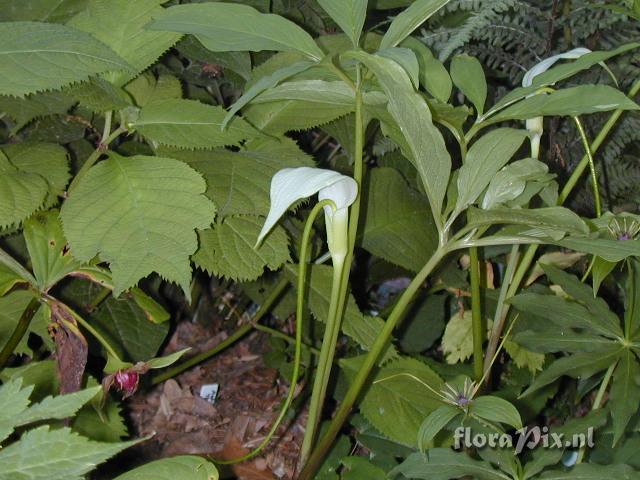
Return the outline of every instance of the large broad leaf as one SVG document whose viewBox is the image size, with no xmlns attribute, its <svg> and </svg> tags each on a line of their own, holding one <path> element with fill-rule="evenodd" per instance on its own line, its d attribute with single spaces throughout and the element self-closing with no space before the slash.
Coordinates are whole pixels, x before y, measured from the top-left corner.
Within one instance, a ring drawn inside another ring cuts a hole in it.
<svg viewBox="0 0 640 480">
<path fill-rule="evenodd" d="M 13 166 L 4 154 L 0 151 L 0 229 L 19 224 L 31 214 L 43 206 L 48 193 L 48 185 L 45 179 L 38 174 L 22 171 Z"/>
<path fill-rule="evenodd" d="M 156 157 L 135 156 L 126 158 L 112 153 L 109 159 L 91 168 L 64 203 L 61 214 L 65 234 L 77 259 L 87 261 L 99 253 L 102 260 L 109 262 L 113 275 L 115 296 L 137 283 L 139 279 L 155 271 L 167 280 L 176 282 L 188 293 L 191 279 L 189 257 L 197 248 L 196 228 L 203 229 L 211 225 L 215 212 L 214 206 L 204 195 L 206 185 L 204 179 L 194 170 L 179 160 Z"/>
<path fill-rule="evenodd" d="M 289 259 L 288 239 L 285 230 L 280 227 L 275 227 L 258 248 L 253 249 L 259 234 L 265 218 L 255 215 L 229 216 L 209 229 L 199 232 L 200 246 L 193 258 L 194 264 L 211 274 L 236 280 L 250 281 L 256 279 L 264 273 L 264 269 L 276 270 Z"/>
<path fill-rule="evenodd" d="M 184 161 L 203 175 L 207 183 L 207 195 L 218 207 L 218 215 L 223 218 L 229 215 L 243 214 L 268 215 L 270 201 L 269 196 L 271 179 L 277 171 L 289 167 L 314 166 L 312 159 L 301 150 L 293 140 L 286 138 L 270 139 L 248 142 L 243 149 L 237 152 L 220 149 L 209 151 L 162 150 L 163 154 Z"/>
<path fill-rule="evenodd" d="M 451 167 L 451 160 L 441 133 L 434 125 L 429 108 L 424 99 L 414 89 L 410 79 L 402 67 L 392 60 L 362 52 L 357 52 L 349 55 L 363 63 L 374 72 L 386 93 L 389 100 L 388 110 L 400 128 L 410 150 L 409 155 L 420 175 L 437 225 L 440 223 L 440 214 L 449 179 Z"/>
<path fill-rule="evenodd" d="M 17 2 L 9 0 L 2 2 L 2 8 L 0 11 L 0 22 L 19 21 L 37 21 L 55 23 L 63 23 L 82 10 L 85 6 L 88 0 L 24 0 Z"/>
<path fill-rule="evenodd" d="M 420 361 L 408 358 L 401 358 L 386 365 L 380 369 L 363 398 L 360 405 L 361 412 L 374 427 L 390 439 L 408 446 L 416 446 L 419 430 L 425 418 L 443 404 L 431 390 L 439 391 L 442 386 L 442 381 L 438 375 L 426 365 Z M 359 357 L 341 362 L 347 376 L 354 375 L 359 365 Z"/>
<path fill-rule="evenodd" d="M 201 480 L 218 480 L 219 476 L 215 466 L 202 457 L 185 455 L 153 461 L 117 477 L 113 480 L 174 480 L 178 479 Z"/>
<path fill-rule="evenodd" d="M 182 99 L 169 99 L 151 103 L 141 109 L 139 116 L 130 126 L 138 131 L 145 137 L 160 144 L 182 148 L 211 148 L 225 146 L 237 145 L 243 140 L 256 137 L 258 133 L 241 118 L 235 118 L 224 132 L 221 128 L 226 113 L 222 107 L 206 105 L 197 101 Z"/>
<path fill-rule="evenodd" d="M 638 110 L 640 107 L 619 90 L 605 85 L 583 85 L 554 91 L 550 94 L 540 94 L 529 97 L 503 110 L 492 117 L 489 123 L 501 122 L 507 120 L 523 120 L 543 116 L 566 115 L 571 116 L 608 111 L 617 109 L 628 110 Z"/>
<path fill-rule="evenodd" d="M 248 105 L 243 112 L 244 118 L 261 131 L 275 136 L 279 136 L 288 131 L 310 129 L 330 122 L 354 111 L 355 105 L 336 105 L 310 102 L 299 100 L 283 100 L 281 101 Z"/>
<path fill-rule="evenodd" d="M 371 171 L 366 193 L 366 209 L 362 239 L 362 246 L 375 255 L 411 271 L 417 271 L 427 262 L 437 245 L 437 235 L 426 198 L 410 189 L 398 171 L 390 168 L 376 168 Z"/>
<path fill-rule="evenodd" d="M 354 47 L 358 46 L 359 41 L 365 21 L 367 8 L 367 0 L 317 0 L 322 7 L 340 27 L 347 35 L 351 40 Z"/>
<path fill-rule="evenodd" d="M 312 66 L 313 62 L 301 61 L 284 67 L 270 74 L 261 77 L 249 88 L 243 94 L 230 108 L 223 122 L 224 128 L 234 115 L 261 93 L 276 86 L 280 82 L 290 77 L 306 70 Z"/>
<path fill-rule="evenodd" d="M 154 102 L 170 99 L 181 99 L 183 95 L 181 82 L 177 77 L 167 74 L 163 74 L 157 77 L 151 73 L 147 73 L 140 75 L 126 85 L 123 89 L 131 95 L 137 106 L 142 107 Z"/>
<path fill-rule="evenodd" d="M 253 101 L 254 104 L 266 103 L 283 100 L 296 100 L 340 106 L 350 106 L 355 104 L 355 94 L 352 88 L 342 81 L 329 82 L 322 80 L 302 80 L 283 83 L 266 91 L 258 96 Z"/>
<path fill-rule="evenodd" d="M 469 476 L 479 480 L 508 480 L 512 478 L 493 468 L 489 463 L 471 459 L 465 452 L 456 452 L 448 448 L 432 448 L 426 453 L 413 453 L 402 463 L 393 469 L 388 475 L 393 478 L 401 473 L 405 478 L 431 480 L 447 480 Z"/>
<path fill-rule="evenodd" d="M 103 443 L 90 441 L 66 428 L 50 430 L 48 426 L 43 426 L 23 434 L 20 440 L 0 450 L 0 480 L 41 480 L 56 478 L 63 478 L 67 480 L 82 480 L 85 474 L 92 470 L 97 465 L 137 442 L 111 443 Z"/>
<path fill-rule="evenodd" d="M 88 79 L 89 76 L 109 71 L 129 70 L 127 63 L 108 47 L 90 35 L 70 27 L 54 24 L 31 22 L 0 23 L 0 62 L 3 66 L 0 75 L 0 94 L 20 96 L 44 90 L 57 89 L 71 83 Z"/>
<path fill-rule="evenodd" d="M 458 172 L 458 198 L 456 204 L 456 211 L 461 211 L 476 201 L 480 195 L 502 167 L 507 163 L 520 147 L 527 136 L 527 131 L 507 128 L 501 128 L 490 132 L 482 137 L 469 149 L 465 162 Z"/>
<path fill-rule="evenodd" d="M 324 55 L 309 34 L 293 23 L 278 15 L 263 14 L 250 6 L 225 3 L 199 3 L 201 4 L 178 5 L 168 9 L 154 20 L 147 28 L 153 30 L 172 31 L 196 35 L 205 47 L 213 51 L 260 51 L 265 50 L 288 51 L 298 51 L 316 61 L 321 59 Z"/>
<path fill-rule="evenodd" d="M 72 19 L 68 24 L 80 30 L 86 31 L 110 47 L 134 68 L 136 72 L 110 74 L 106 77 L 113 83 L 120 86 L 153 63 L 180 38 L 179 34 L 168 32 L 155 32 L 142 29 L 151 19 L 162 14 L 163 10 L 161 6 L 167 0 L 91 0 L 83 12 Z"/>
<path fill-rule="evenodd" d="M 394 19 L 382 40 L 380 48 L 383 49 L 397 46 L 401 42 L 430 17 L 451 0 L 418 0 L 411 3 L 411 5 Z"/>
<path fill-rule="evenodd" d="M 92 313 L 90 319 L 93 325 L 109 338 L 110 344 L 119 351 L 122 359 L 135 362 L 148 360 L 156 355 L 166 336 L 170 326 L 168 322 L 158 324 L 150 321 L 145 311 L 140 308 L 132 298 L 109 298 L 101 304 L 96 312 Z"/>
<path fill-rule="evenodd" d="M 80 266 L 79 262 L 70 254 L 58 215 L 57 209 L 46 212 L 40 212 L 35 214 L 24 223 L 24 236 L 35 276 L 38 282 L 38 287 L 44 291 L 48 290 L 52 286 L 65 276 Z"/>
<path fill-rule="evenodd" d="M 17 290 L 0 298 L 0 348 L 4 347 L 6 343 L 15 329 L 22 314 L 36 294 L 27 290 Z M 47 337 L 46 325 L 46 321 L 42 311 L 44 307 L 41 307 L 40 311 L 35 314 L 35 318 L 30 322 L 28 333 L 23 336 L 13 353 L 28 353 L 30 350 L 27 344 L 28 336 L 29 331 Z"/>
<path fill-rule="evenodd" d="M 484 110 L 487 94 L 487 85 L 486 80 L 482 66 L 476 58 L 468 55 L 457 55 L 452 59 L 450 68 L 452 81 L 465 96 L 469 99 L 476 109 L 477 116 L 481 116 Z"/>
<path fill-rule="evenodd" d="M 23 172 L 34 173 L 43 177 L 49 185 L 48 194 L 45 200 L 44 208 L 47 208 L 55 204 L 58 200 L 58 196 L 62 195 L 70 178 L 69 164 L 67 151 L 61 146 L 56 144 L 40 143 L 20 143 L 14 144 L 3 145 L 2 150 L 7 156 L 11 164 L 19 170 Z"/>
<path fill-rule="evenodd" d="M 5 112 L 8 117 L 12 118 L 16 122 L 13 126 L 11 132 L 15 134 L 17 132 L 35 118 L 58 114 L 66 114 L 75 103 L 73 99 L 61 92 L 57 91 L 55 92 L 44 92 L 32 94 L 22 98 L 10 96 L 4 96 L 0 97 L 0 111 Z"/>
<path fill-rule="evenodd" d="M 638 378 L 640 375 L 640 366 L 635 354 L 628 348 L 622 354 L 619 362 L 614 372 L 612 385 L 610 393 L 610 409 L 613 420 L 613 445 L 615 446 L 621 438 L 630 419 L 637 412 L 637 406 L 640 401 L 640 385 L 638 385 Z"/>
<path fill-rule="evenodd" d="M 583 235 L 587 235 L 589 231 L 585 222 L 576 214 L 570 210 L 562 207 L 553 207 L 533 209 L 516 209 L 498 208 L 490 210 L 482 210 L 471 207 L 468 211 L 468 223 L 467 228 L 489 225 L 503 224 L 524 225 L 533 227 Z"/>
<path fill-rule="evenodd" d="M 353 295 L 349 294 L 342 322 L 341 329 L 343 333 L 351 338 L 366 350 L 370 350 L 384 324 L 382 318 L 365 316 L 360 311 Z M 326 322 L 329 313 L 330 299 L 332 284 L 332 268 L 324 265 L 310 265 L 311 274 L 309 282 L 308 301 L 308 306 L 314 317 L 322 322 Z M 397 352 L 393 345 L 389 345 L 381 356 L 380 364 L 397 357 Z M 287 265 L 286 273 L 291 279 L 292 285 L 297 286 L 298 265 Z"/>
<path fill-rule="evenodd" d="M 568 237 L 553 243 L 557 245 L 581 252 L 589 253 L 601 257 L 605 260 L 612 262 L 618 262 L 630 256 L 640 256 L 640 240 L 616 240 L 608 238 L 599 238 L 591 237 L 587 238 L 573 237 Z"/>
<path fill-rule="evenodd" d="M 624 348 L 617 344 L 612 344 L 612 345 L 599 349 L 595 352 L 579 353 L 569 356 L 560 358 L 546 368 L 536 377 L 534 381 L 522 395 L 523 396 L 530 394 L 539 389 L 553 382 L 557 379 L 564 375 L 570 376 L 576 378 L 586 379 L 598 372 L 606 369 L 613 363 L 617 362 Z"/>
<path fill-rule="evenodd" d="M 516 429 L 522 429 L 522 421 L 519 413 L 513 404 L 499 397 L 486 395 L 475 398 L 472 402 L 470 408 L 470 412 L 488 421 L 493 422 L 503 423 Z"/>
</svg>

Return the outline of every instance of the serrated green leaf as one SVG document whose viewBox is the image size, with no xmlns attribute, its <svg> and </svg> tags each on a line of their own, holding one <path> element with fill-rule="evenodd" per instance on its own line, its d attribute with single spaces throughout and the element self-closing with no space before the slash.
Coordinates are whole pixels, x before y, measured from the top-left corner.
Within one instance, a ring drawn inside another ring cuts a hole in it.
<svg viewBox="0 0 640 480">
<path fill-rule="evenodd" d="M 0 78 L 0 94 L 22 96 L 44 90 L 58 89 L 74 82 L 86 80 L 91 75 L 112 71 L 128 70 L 132 68 L 110 48 L 87 33 L 62 25 L 33 22 L 0 23 L 0 57 L 4 66 Z"/>
<path fill-rule="evenodd" d="M 383 49 L 397 46 L 401 42 L 430 17 L 451 0 L 417 0 L 410 3 L 409 7 L 398 15 L 394 19 L 384 36 L 381 43 L 380 48 Z"/>
<path fill-rule="evenodd" d="M 627 348 L 622 354 L 619 362 L 614 372 L 610 394 L 610 409 L 613 421 L 613 446 L 615 447 L 622 437 L 631 417 L 636 413 L 638 403 L 640 400 L 640 385 L 638 385 L 638 378 L 640 375 L 640 366 L 634 353 Z"/>
<path fill-rule="evenodd" d="M 16 133 L 23 127 L 34 119 L 50 115 L 65 114 L 71 109 L 75 102 L 74 100 L 62 92 L 42 92 L 29 95 L 24 98 L 20 98 L 9 96 L 0 96 L 0 111 L 4 112 L 17 123 L 12 128 L 12 134 Z"/>
<path fill-rule="evenodd" d="M 367 206 L 362 234 L 362 246 L 375 255 L 411 271 L 417 271 L 429 258 L 437 246 L 437 235 L 426 198 L 410 189 L 398 171 L 390 168 L 377 168 L 371 170 L 367 184 L 366 199 Z"/>
<path fill-rule="evenodd" d="M 95 387 L 89 388 L 80 391 L 58 396 L 48 396 L 38 403 L 32 405 L 14 418 L 15 426 L 21 426 L 43 420 L 54 419 L 64 419 L 72 416 L 83 406 L 93 398 L 101 389 L 100 385 Z"/>
<path fill-rule="evenodd" d="M 63 92 L 74 99 L 79 102 L 81 106 L 86 107 L 94 112 L 101 113 L 113 110 L 120 110 L 129 106 L 131 102 L 126 99 L 126 95 L 121 90 L 102 78 L 96 77 L 92 77 L 88 82 L 84 82 L 67 87 Z"/>
<path fill-rule="evenodd" d="M 144 361 L 154 357 L 164 341 L 169 330 L 169 324 L 165 322 L 160 324 L 152 322 L 134 300 L 129 298 L 109 298 L 101 304 L 96 312 L 91 315 L 92 324 L 109 337 L 110 343 L 122 354 L 122 358 L 133 362 Z"/>
<path fill-rule="evenodd" d="M 0 297 L 4 296 L 7 292 L 11 290 L 15 285 L 27 282 L 23 278 L 7 266 L 0 262 Z"/>
<path fill-rule="evenodd" d="M 367 0 L 317 0 L 320 5 L 347 35 L 351 41 L 354 47 L 358 46 L 361 33 L 365 22 L 367 7 Z"/>
<path fill-rule="evenodd" d="M 269 210 L 269 196 L 271 179 L 276 172 L 284 168 L 291 167 L 314 166 L 312 159 L 301 150 L 293 140 L 287 138 L 275 139 L 270 138 L 260 142 L 253 141 L 245 145 L 246 149 L 236 152 L 219 149 L 208 151 L 184 151 L 161 150 L 164 154 L 184 161 L 203 175 L 207 183 L 207 195 L 218 207 L 218 214 L 221 219 L 229 215 L 244 214 L 267 215 Z"/>
<path fill-rule="evenodd" d="M 0 228 L 5 228 L 17 225 L 37 210 L 43 206 L 48 193 L 48 185 L 45 179 L 37 174 L 19 170 L 12 165 L 4 154 L 0 151 Z"/>
<path fill-rule="evenodd" d="M 468 55 L 457 55 L 452 59 L 450 68 L 452 81 L 458 88 L 471 102 L 475 106 L 478 117 L 482 115 L 486 101 L 487 93 L 487 84 L 482 66 L 476 58 Z"/>
<path fill-rule="evenodd" d="M 134 69 L 133 71 L 106 74 L 105 78 L 117 86 L 121 86 L 153 63 L 167 50 L 179 40 L 180 35 L 168 32 L 155 32 L 144 29 L 145 25 L 154 18 L 162 14 L 164 10 L 161 6 L 167 0 L 90 0 L 86 8 L 68 22 L 69 25 L 89 33 L 110 47 Z"/>
<path fill-rule="evenodd" d="M 382 318 L 366 316 L 361 313 L 353 296 L 349 293 L 341 327 L 342 332 L 351 338 L 366 350 L 370 350 L 377 336 L 384 326 Z M 332 285 L 332 268 L 324 265 L 313 264 L 308 267 L 311 272 L 309 281 L 308 302 L 309 308 L 315 318 L 326 323 L 329 312 L 329 302 Z M 381 356 L 380 365 L 397 357 L 398 353 L 393 345 L 389 345 Z M 291 279 L 291 284 L 297 286 L 298 265 L 287 265 L 286 273 Z"/>
<path fill-rule="evenodd" d="M 510 120 L 525 120 L 531 118 L 543 116 L 575 116 L 586 114 L 609 111 L 617 109 L 628 110 L 639 110 L 640 106 L 620 91 L 607 85 L 581 85 L 555 91 L 549 94 L 540 94 L 529 97 L 503 110 L 492 117 L 489 123 L 495 123 Z"/>
<path fill-rule="evenodd" d="M 171 99 L 178 99 L 183 97 L 182 84 L 178 78 L 168 74 L 163 74 L 157 77 L 148 72 L 137 77 L 126 85 L 124 88 L 131 96 L 138 107 L 143 107 L 153 102 Z"/>
<path fill-rule="evenodd" d="M 542 370 L 545 360 L 545 355 L 540 353 L 530 351 L 515 342 L 509 340 L 505 342 L 505 350 L 519 368 L 528 368 L 531 373 L 534 374 L 538 371 Z"/>
<path fill-rule="evenodd" d="M 81 265 L 69 252 L 67 243 L 63 233 L 57 210 L 52 210 L 47 212 L 39 212 L 30 217 L 24 224 L 24 235 L 34 274 L 38 282 L 38 286 L 42 291 L 46 291 L 68 274 Z"/>
<path fill-rule="evenodd" d="M 438 129 L 434 126 L 429 108 L 424 100 L 413 88 L 409 78 L 400 65 L 391 60 L 360 52 L 349 54 L 363 63 L 375 73 L 389 99 L 388 110 L 400 128 L 410 150 L 408 154 L 421 177 L 436 223 L 439 224 L 442 205 L 448 184 L 451 167 L 451 160 L 442 136 Z"/>
<path fill-rule="evenodd" d="M 492 131 L 483 136 L 472 145 L 468 152 L 464 163 L 459 170 L 458 179 L 458 196 L 455 211 L 460 212 L 470 205 L 474 203 L 496 175 L 500 169 L 506 165 L 521 146 L 528 134 L 526 131 L 507 128 L 501 128 Z"/>
<path fill-rule="evenodd" d="M 387 474 L 392 478 L 400 474 L 410 479 L 439 480 L 446 480 L 468 476 L 480 480 L 511 480 L 509 476 L 493 468 L 489 463 L 471 459 L 465 452 L 456 452 L 448 448 L 432 448 L 426 454 L 418 453 L 413 453 L 403 462 Z"/>
<path fill-rule="evenodd" d="M 216 64 L 221 66 L 236 73 L 246 81 L 250 80 L 252 73 L 252 67 L 251 54 L 248 52 L 213 52 L 205 48 L 199 40 L 193 36 L 187 36 L 176 45 L 176 49 L 187 58 L 198 61 L 203 63 Z"/>
<path fill-rule="evenodd" d="M 472 312 L 460 310 L 450 318 L 446 325 L 445 331 L 441 341 L 443 351 L 446 356 L 446 363 L 453 364 L 462 362 L 469 358 L 473 352 L 472 325 Z"/>
<path fill-rule="evenodd" d="M 205 196 L 206 185 L 204 179 L 194 170 L 182 162 L 169 158 L 139 156 L 125 157 L 110 152 L 109 159 L 99 163 L 90 169 L 64 203 L 61 213 L 64 231 L 71 247 L 72 254 L 81 261 L 88 261 L 99 253 L 103 260 L 109 262 L 113 276 L 115 297 L 155 270 L 165 279 L 178 283 L 188 293 L 191 277 L 189 257 L 197 249 L 197 237 L 194 229 L 206 229 L 214 219 L 215 207 Z"/>
<path fill-rule="evenodd" d="M 198 4 L 180 5 L 169 8 L 146 28 L 153 30 L 173 31 L 195 35 L 211 51 L 259 51 L 268 50 L 300 52 L 316 61 L 322 59 L 324 55 L 309 34 L 293 23 L 278 15 L 264 14 L 249 6 L 224 3 L 202 3 Z"/>
<path fill-rule="evenodd" d="M 517 429 L 522 429 L 522 421 L 519 412 L 513 404 L 506 400 L 495 396 L 485 395 L 473 399 L 470 408 L 470 412 L 485 420 L 493 422 L 503 423 Z"/>
<path fill-rule="evenodd" d="M 56 144 L 40 143 L 20 143 L 16 144 L 3 145 L 2 150 L 7 156 L 11 164 L 20 171 L 39 175 L 45 179 L 49 186 L 47 195 L 43 207 L 48 208 L 58 202 L 58 196 L 64 192 L 71 175 L 69 169 L 69 164 L 67 151 L 61 146 Z"/>
<path fill-rule="evenodd" d="M 71 426 L 75 432 L 92 440 L 104 442 L 118 442 L 129 435 L 122 413 L 120 402 L 101 389 L 95 397 L 75 414 Z M 87 386 L 98 386 L 99 384 L 93 377 L 89 377 L 87 381 Z"/>
<path fill-rule="evenodd" d="M 212 148 L 224 146 L 237 145 L 243 140 L 254 138 L 260 134 L 249 126 L 243 119 L 238 117 L 234 118 L 229 127 L 222 132 L 221 128 L 226 112 L 222 107 L 206 105 L 197 101 L 182 99 L 168 99 L 150 103 L 142 108 L 138 117 L 130 126 L 148 139 L 161 144 L 183 148 Z"/>
<path fill-rule="evenodd" d="M 134 445 L 137 441 L 118 443 L 102 443 L 90 441 L 73 432 L 68 428 L 63 428 L 56 430 L 50 430 L 48 426 L 43 426 L 23 434 L 20 440 L 8 446 L 0 451 L 0 480 L 49 480 L 53 478 L 63 478 L 67 480 L 80 480 L 97 465 L 130 446 Z"/>
<path fill-rule="evenodd" d="M 361 412 L 374 427 L 389 438 L 404 445 L 413 446 L 417 445 L 418 432 L 423 421 L 428 415 L 442 404 L 440 400 L 431 390 L 439 391 L 442 386 L 442 381 L 438 375 L 425 364 L 417 360 L 409 358 L 401 358 L 389 363 L 380 369 L 363 398 L 360 405 Z M 342 362 L 347 374 L 353 375 L 358 366 L 358 362 L 350 359 Z M 426 383 L 430 388 L 425 387 L 421 382 Z"/>
<path fill-rule="evenodd" d="M 286 233 L 281 227 L 275 227 L 258 249 L 253 249 L 264 221 L 263 217 L 255 215 L 227 216 L 221 223 L 215 224 L 213 228 L 199 232 L 200 247 L 193 257 L 194 263 L 199 267 L 215 275 L 237 280 L 255 280 L 264 273 L 265 266 L 271 270 L 276 270 L 289 259 L 288 240 Z"/>
<path fill-rule="evenodd" d="M 0 388 L 0 442 L 4 441 L 13 431 L 16 424 L 16 418 L 29 407 L 29 398 L 34 388 L 33 386 L 27 386 L 22 389 L 22 378 L 17 378 L 5 382 Z"/>
<path fill-rule="evenodd" d="M 201 480 L 218 480 L 219 476 L 215 466 L 203 458 L 198 456 L 189 456 L 185 455 L 157 460 L 136 468 L 126 473 L 115 478 L 114 480 L 173 480 L 178 479 Z"/>
</svg>

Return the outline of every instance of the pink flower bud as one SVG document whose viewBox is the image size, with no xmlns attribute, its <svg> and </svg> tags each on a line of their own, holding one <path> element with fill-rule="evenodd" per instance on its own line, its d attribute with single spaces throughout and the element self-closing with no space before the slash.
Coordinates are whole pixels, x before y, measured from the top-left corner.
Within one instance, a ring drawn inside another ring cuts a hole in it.
<svg viewBox="0 0 640 480">
<path fill-rule="evenodd" d="M 115 383 L 117 388 L 123 392 L 125 398 L 134 394 L 137 388 L 139 380 L 139 375 L 137 372 L 130 370 L 122 370 L 116 372 L 114 378 Z"/>
</svg>

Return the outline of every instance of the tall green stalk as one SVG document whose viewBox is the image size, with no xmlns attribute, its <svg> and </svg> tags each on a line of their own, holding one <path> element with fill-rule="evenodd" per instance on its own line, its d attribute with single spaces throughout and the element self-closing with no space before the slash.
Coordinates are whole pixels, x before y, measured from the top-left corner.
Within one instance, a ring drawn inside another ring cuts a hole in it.
<svg viewBox="0 0 640 480">
<path fill-rule="evenodd" d="M 313 387 L 309 410 L 308 420 L 303 441 L 300 458 L 300 464 L 304 465 L 313 445 L 318 428 L 329 382 L 334 359 L 337 340 L 348 293 L 350 267 L 352 262 L 359 220 L 364 164 L 364 138 L 363 101 L 360 87 L 361 79 L 361 73 L 358 68 L 355 97 L 355 134 L 354 157 L 354 179 L 358 185 L 358 195 L 351 207 L 349 219 L 348 244 L 348 252 L 342 263 L 334 258 L 332 288 L 329 312 Z"/>
<path fill-rule="evenodd" d="M 480 381 L 483 376 L 484 351 L 483 346 L 486 336 L 486 332 L 483 323 L 481 308 L 480 287 L 480 265 L 477 246 L 469 249 L 470 257 L 470 276 L 471 292 L 472 314 L 473 355 L 474 377 L 476 381 Z"/>
<path fill-rule="evenodd" d="M 40 297 L 34 297 L 29 303 L 23 312 L 11 335 L 0 352 L 0 370 L 2 370 L 27 331 L 30 324 L 35 314 L 40 306 Z"/>
<path fill-rule="evenodd" d="M 376 338 L 371 348 L 339 407 L 326 432 L 313 451 L 300 475 L 298 480 L 310 480 L 321 464 L 325 455 L 331 447 L 335 439 L 361 392 L 371 371 L 377 363 L 380 356 L 389 343 L 393 331 L 403 316 L 407 308 L 422 284 L 437 265 L 448 252 L 447 247 L 440 247 L 433 255 L 404 291 L 381 331 Z"/>
</svg>

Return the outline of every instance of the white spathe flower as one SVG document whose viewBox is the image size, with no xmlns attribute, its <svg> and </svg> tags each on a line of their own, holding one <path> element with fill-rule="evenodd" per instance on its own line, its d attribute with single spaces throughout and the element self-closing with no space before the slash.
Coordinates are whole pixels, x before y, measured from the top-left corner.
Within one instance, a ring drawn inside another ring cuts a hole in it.
<svg viewBox="0 0 640 480">
<path fill-rule="evenodd" d="M 522 82 L 522 87 L 530 87 L 537 76 L 545 72 L 560 60 L 567 59 L 576 59 L 592 51 L 586 48 L 579 47 L 566 52 L 549 57 L 543 60 L 538 63 L 525 73 Z M 538 158 L 541 138 L 543 133 L 543 117 L 536 117 L 526 120 L 526 129 L 531 133 L 532 156 Z"/>
<path fill-rule="evenodd" d="M 358 191 L 357 183 L 352 178 L 331 170 L 307 167 L 281 169 L 274 175 L 271 182 L 270 195 L 271 204 L 269 213 L 258 238 L 256 245 L 260 243 L 291 205 L 300 200 L 318 193 L 320 201 L 331 200 L 335 206 L 329 205 L 324 207 L 325 219 L 329 251 L 335 263 L 344 260 L 348 247 L 348 207 L 355 201 Z"/>
<path fill-rule="evenodd" d="M 549 57 L 541 61 L 527 71 L 522 80 L 522 86 L 527 87 L 531 86 L 535 77 L 545 72 L 561 59 L 576 59 L 588 53 L 592 53 L 590 49 L 579 47 L 566 52 Z"/>
</svg>

